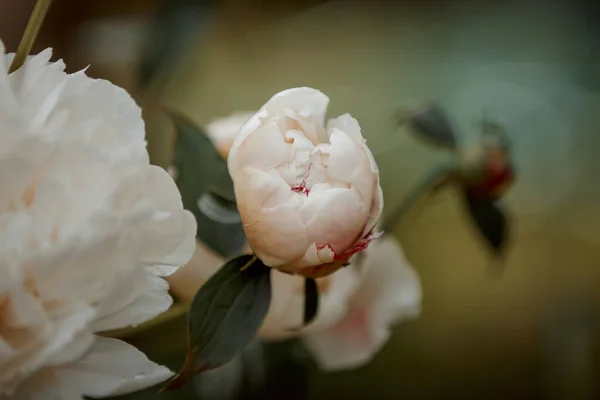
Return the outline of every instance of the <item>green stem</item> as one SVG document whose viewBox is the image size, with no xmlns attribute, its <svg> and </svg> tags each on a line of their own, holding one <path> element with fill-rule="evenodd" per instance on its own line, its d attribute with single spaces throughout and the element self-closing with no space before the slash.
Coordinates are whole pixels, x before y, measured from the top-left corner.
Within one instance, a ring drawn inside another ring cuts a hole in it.
<svg viewBox="0 0 600 400">
<path fill-rule="evenodd" d="M 240 272 L 244 271 L 257 261 L 257 258 L 254 254 L 252 258 L 252 259 L 243 266 L 240 268 Z"/>
<path fill-rule="evenodd" d="M 446 184 L 456 171 L 456 167 L 454 163 L 444 163 L 429 174 L 419 186 L 401 203 L 399 207 L 394 210 L 390 216 L 383 221 L 382 228 L 386 234 L 392 234 L 396 227 L 410 211 L 416 207 L 419 202 L 420 202 L 435 190 Z"/>
<path fill-rule="evenodd" d="M 22 38 L 14 58 L 9 68 L 9 74 L 20 68 L 24 63 L 32 48 L 49 8 L 51 4 L 52 0 L 37 0 L 37 1 L 30 17 Z"/>
</svg>

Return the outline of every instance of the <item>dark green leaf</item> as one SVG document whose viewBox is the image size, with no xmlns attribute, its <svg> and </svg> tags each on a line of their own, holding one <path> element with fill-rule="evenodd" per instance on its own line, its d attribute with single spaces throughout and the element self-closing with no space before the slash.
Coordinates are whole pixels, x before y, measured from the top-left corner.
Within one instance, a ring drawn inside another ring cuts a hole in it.
<svg viewBox="0 0 600 400">
<path fill-rule="evenodd" d="M 177 182 L 184 199 L 184 207 L 186 202 L 195 204 L 200 195 L 209 191 L 223 198 L 235 203 L 233 184 L 228 171 L 226 161 L 222 158 L 213 145 L 207 134 L 186 116 L 173 110 L 166 110 L 176 128 L 175 148 L 173 164 L 177 169 Z"/>
<path fill-rule="evenodd" d="M 201 32 L 208 27 L 212 13 L 213 0 L 163 0 L 160 5 L 155 16 L 146 30 L 141 47 L 141 61 L 139 67 L 139 84 L 145 86 L 155 79 L 157 74 L 165 74 L 160 78 L 166 78 L 178 64 L 178 60 L 193 40 Z"/>
<path fill-rule="evenodd" d="M 316 316 L 318 311 L 319 299 L 319 295 L 317 285 L 314 279 L 307 278 L 305 281 L 305 292 L 304 315 L 304 325 L 308 325 Z"/>
<path fill-rule="evenodd" d="M 503 256 L 508 237 L 508 219 L 504 210 L 502 209 L 497 200 L 476 198 L 472 196 L 465 196 L 467 208 L 478 230 L 498 258 Z"/>
<path fill-rule="evenodd" d="M 177 173 L 176 182 L 181 194 L 184 208 L 192 212 L 197 220 L 197 238 L 223 257 L 229 257 L 239 254 L 246 240 L 234 197 L 233 183 L 228 172 L 226 161 L 219 154 L 206 134 L 185 116 L 175 111 L 166 110 L 173 121 L 177 131 L 173 163 Z"/>
<path fill-rule="evenodd" d="M 254 257 L 250 255 L 244 255 L 229 261 L 200 288 L 192 300 L 188 314 L 189 343 L 186 361 L 180 372 L 167 386 L 165 391 L 182 386 L 190 374 L 218 367 L 228 362 L 245 349 L 256 336 L 268 311 L 271 297 L 270 269 L 257 259 L 247 268 L 241 271 Z"/>
<path fill-rule="evenodd" d="M 410 122 L 412 129 L 418 134 L 420 138 L 433 143 L 439 146 L 451 148 L 456 148 L 456 135 L 445 113 L 436 104 L 432 104 L 415 113 L 411 118 Z"/>
<path fill-rule="evenodd" d="M 406 200 L 399 205 L 388 217 L 383 219 L 382 230 L 386 233 L 391 234 L 399 223 L 408 213 L 419 205 L 425 199 L 430 195 L 439 191 L 452 181 L 457 171 L 456 163 L 444 163 L 436 168 L 426 176 L 419 186 L 414 189 L 409 195 Z"/>
</svg>

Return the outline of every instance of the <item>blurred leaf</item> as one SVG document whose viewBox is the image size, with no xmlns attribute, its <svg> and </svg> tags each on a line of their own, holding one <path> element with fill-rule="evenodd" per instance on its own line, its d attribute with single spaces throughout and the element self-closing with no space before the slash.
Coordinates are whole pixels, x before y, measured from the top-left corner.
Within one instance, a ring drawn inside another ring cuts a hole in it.
<svg viewBox="0 0 600 400">
<path fill-rule="evenodd" d="M 191 374 L 198 373 L 224 365 L 245 349 L 257 335 L 269 308 L 271 297 L 270 269 L 257 258 L 250 267 L 240 271 L 254 256 L 244 255 L 229 261 L 200 288 L 192 300 L 188 314 L 188 349 L 185 362 L 179 373 L 171 380 L 163 390 L 172 390 L 183 386 Z"/>
<path fill-rule="evenodd" d="M 474 222 L 480 233 L 494 252 L 497 257 L 503 256 L 508 237 L 508 219 L 505 212 L 500 206 L 498 200 L 488 199 L 483 199 L 471 196 L 465 196 L 468 210 Z"/>
<path fill-rule="evenodd" d="M 167 0 L 162 2 L 156 16 L 151 22 L 150 28 L 142 45 L 140 72 L 140 85 L 145 87 L 159 72 L 167 75 L 173 70 L 177 63 L 177 59 L 181 56 L 200 30 L 207 26 L 206 19 L 211 15 L 213 0 Z"/>
<path fill-rule="evenodd" d="M 184 198 L 184 205 L 191 210 L 187 205 L 195 204 L 200 195 L 206 192 L 210 192 L 225 200 L 235 203 L 233 184 L 228 171 L 226 162 L 217 151 L 206 133 L 186 116 L 173 110 L 166 111 L 176 127 L 175 149 L 173 163 L 177 170 L 177 183 Z"/>
<path fill-rule="evenodd" d="M 224 257 L 228 258 L 240 253 L 246 241 L 241 220 L 236 206 L 233 184 L 229 174 L 226 162 L 216 150 L 208 136 L 188 118 L 180 113 L 170 110 L 166 110 L 176 128 L 175 146 L 173 164 L 176 170 L 176 183 L 182 196 L 184 208 L 192 212 L 197 220 L 197 237 L 214 251 Z"/>
<path fill-rule="evenodd" d="M 305 292 L 304 315 L 304 326 L 308 325 L 316 316 L 318 311 L 319 299 L 319 295 L 317 285 L 314 279 L 307 278 L 305 281 Z"/>
<path fill-rule="evenodd" d="M 418 134 L 420 139 L 434 143 L 435 145 L 454 149 L 456 146 L 456 135 L 446 115 L 440 107 L 432 103 L 411 116 L 410 120 L 411 128 Z"/>
<path fill-rule="evenodd" d="M 443 163 L 426 176 L 424 180 L 411 192 L 404 202 L 401 203 L 388 217 L 383 219 L 382 227 L 383 233 L 391 234 L 404 217 L 412 210 L 416 208 L 421 204 L 424 204 L 424 200 L 430 195 L 436 193 L 453 181 L 458 170 L 454 162 Z"/>
</svg>

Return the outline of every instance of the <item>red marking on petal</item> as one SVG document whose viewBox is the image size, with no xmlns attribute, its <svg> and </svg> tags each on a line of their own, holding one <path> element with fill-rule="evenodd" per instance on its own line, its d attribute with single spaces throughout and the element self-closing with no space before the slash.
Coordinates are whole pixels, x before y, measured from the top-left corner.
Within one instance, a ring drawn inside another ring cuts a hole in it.
<svg viewBox="0 0 600 400">
<path fill-rule="evenodd" d="M 369 244 L 374 240 L 380 237 L 384 233 L 382 232 L 373 233 L 373 231 L 371 231 L 361 239 L 356 242 L 353 246 L 347 249 L 343 252 L 339 254 L 335 253 L 334 260 L 342 260 L 350 258 L 351 256 L 364 250 L 368 248 Z"/>
<path fill-rule="evenodd" d="M 301 183 L 302 184 L 291 185 L 291 187 L 290 187 L 292 191 L 298 193 L 302 193 L 308 196 L 310 192 L 310 189 L 306 187 L 306 183 L 312 166 L 312 163 L 309 165 Z"/>
<path fill-rule="evenodd" d="M 326 248 L 330 249 L 335 255 L 335 250 L 333 248 L 329 243 L 325 243 L 325 244 L 316 246 L 318 251 L 323 249 Z"/>
</svg>

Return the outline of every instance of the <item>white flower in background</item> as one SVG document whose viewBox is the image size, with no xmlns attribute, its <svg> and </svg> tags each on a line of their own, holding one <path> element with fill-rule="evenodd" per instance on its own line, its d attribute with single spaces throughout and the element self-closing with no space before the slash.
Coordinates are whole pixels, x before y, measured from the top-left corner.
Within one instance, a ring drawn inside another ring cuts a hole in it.
<svg viewBox="0 0 600 400">
<path fill-rule="evenodd" d="M 256 113 L 252 112 L 236 112 L 226 117 L 214 119 L 207 124 L 205 128 L 207 134 L 215 147 L 225 160 L 227 158 L 234 140 L 237 136 L 241 128 L 246 121 Z"/>
<path fill-rule="evenodd" d="M 253 116 L 243 125 L 229 152 L 228 167 L 233 180 L 237 203 L 250 247 L 266 265 L 288 272 L 308 277 L 321 277 L 336 271 L 354 254 L 366 248 L 371 240 L 377 237 L 373 230 L 382 210 L 383 202 L 377 165 L 363 138 L 358 122 L 347 114 L 331 120 L 325 128 L 325 115 L 329 100 L 325 94 L 310 88 L 294 88 L 276 94 Z"/>
<path fill-rule="evenodd" d="M 294 330 L 301 327 L 304 305 L 304 279 L 275 271 L 271 275 L 272 296 L 269 310 L 259 334 L 261 338 L 271 340 L 283 339 L 299 335 Z M 311 323 L 310 327 L 330 326 L 341 318 L 346 313 L 348 300 L 357 289 L 361 277 L 349 268 L 345 268 L 330 276 L 317 280 L 320 297 L 319 313 L 316 319 Z M 217 272 L 226 260 L 215 253 L 202 243 L 198 243 L 195 254 L 189 263 L 167 278 L 171 286 L 172 293 L 183 301 L 189 303 L 197 291 L 213 274 Z"/>
<path fill-rule="evenodd" d="M 312 323 L 301 329 L 304 309 L 304 279 L 275 271 L 271 274 L 272 284 L 272 299 L 269 311 L 258 336 L 267 341 L 277 341 L 300 335 L 322 369 L 326 371 L 356 368 L 368 363 L 387 341 L 393 325 L 404 319 L 416 317 L 420 313 L 421 295 L 420 282 L 416 273 L 405 258 L 397 239 L 388 236 L 377 240 L 366 250 L 360 265 L 353 259 L 350 265 L 329 276 L 317 280 L 320 297 L 318 314 Z M 224 261 L 200 243 L 191 262 L 168 278 L 175 294 L 185 301 L 191 301 L 198 288 L 203 284 L 217 271 Z"/>
<path fill-rule="evenodd" d="M 311 326 L 307 327 L 303 339 L 306 345 L 315 358 L 321 369 L 330 371 L 357 368 L 368 363 L 387 341 L 390 335 L 393 325 L 404 319 L 414 318 L 419 315 L 421 306 L 421 288 L 418 276 L 404 256 L 402 249 L 395 238 L 388 236 L 375 241 L 366 251 L 360 268 L 364 268 L 363 276 L 358 289 L 351 297 L 345 315 L 332 326 L 327 329 L 316 329 Z M 330 277 L 335 279 L 338 273 Z"/>
<path fill-rule="evenodd" d="M 140 110 L 126 92 L 106 81 L 88 78 L 83 71 L 67 76 L 62 62 L 50 63 L 51 49 L 28 58 L 23 67 L 9 75 L 7 70 L 13 55 L 5 55 L 3 47 L 0 56 L 0 228 L 2 239 L 0 246 L 0 398 L 20 400 L 60 399 L 68 400 L 124 394 L 155 384 L 171 376 L 171 371 L 148 360 L 144 354 L 122 341 L 100 337 L 95 333 L 139 324 L 168 309 L 172 301 L 167 291 L 168 285 L 162 278 L 187 262 L 194 251 L 196 226 L 193 216 L 183 209 L 179 193 L 173 181 L 163 169 L 149 165 Z"/>
</svg>

